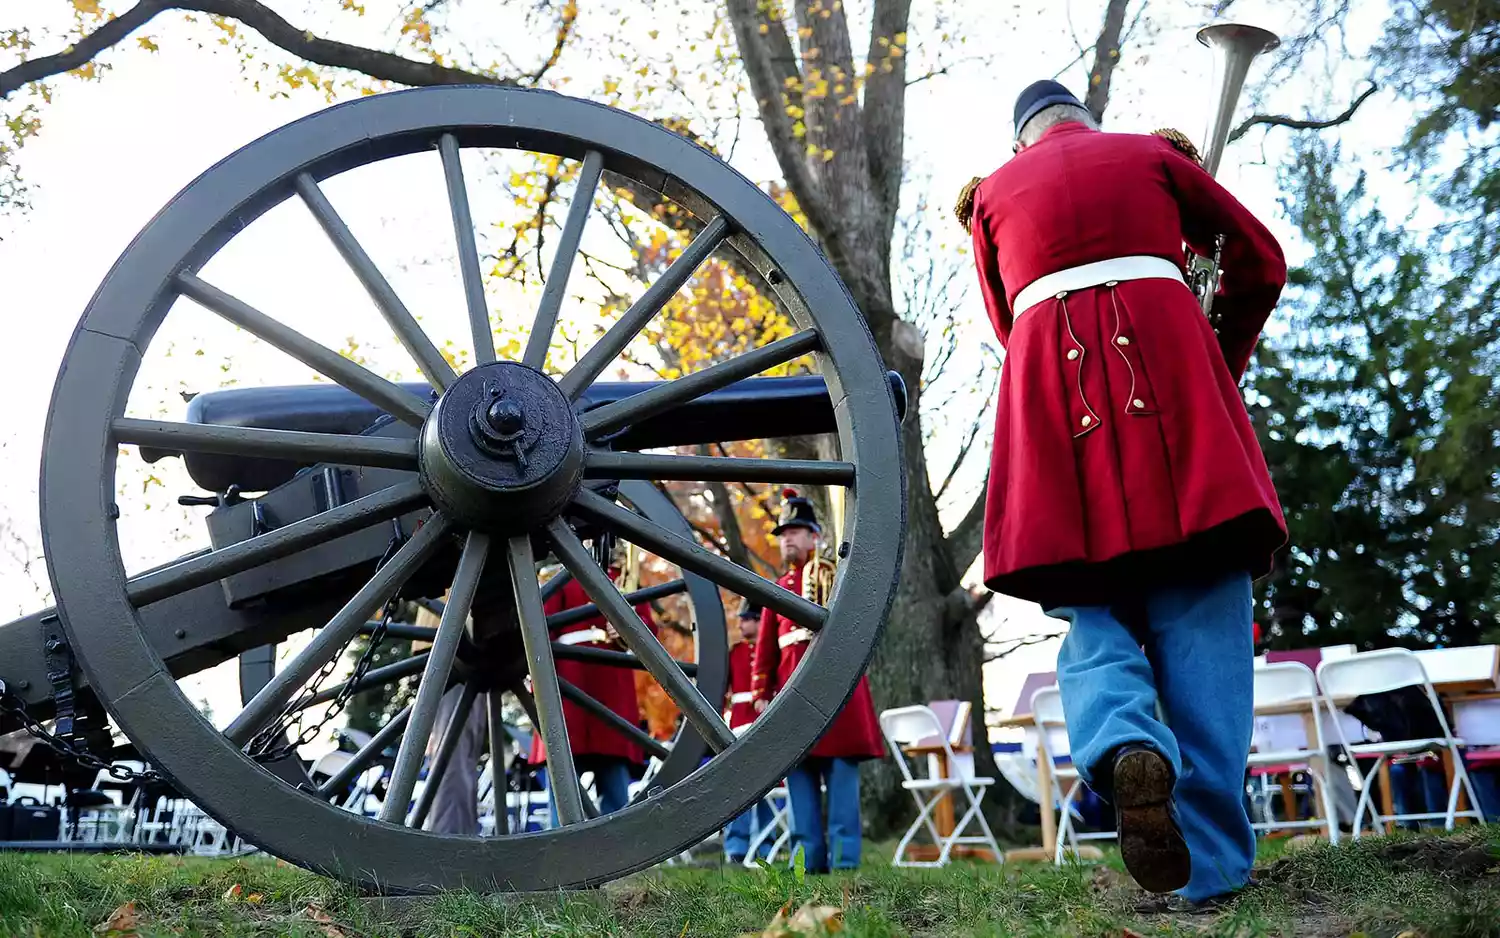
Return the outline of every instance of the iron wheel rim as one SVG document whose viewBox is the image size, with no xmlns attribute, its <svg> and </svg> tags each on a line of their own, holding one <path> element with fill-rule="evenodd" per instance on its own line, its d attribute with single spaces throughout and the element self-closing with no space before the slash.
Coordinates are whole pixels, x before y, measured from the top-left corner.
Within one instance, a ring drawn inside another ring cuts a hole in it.
<svg viewBox="0 0 1500 938">
<path fill-rule="evenodd" d="M 207 813 L 251 842 L 311 870 L 395 893 L 455 888 L 527 890 L 596 884 L 645 868 L 697 841 L 743 810 L 809 750 L 852 693 L 874 649 L 892 600 L 904 541 L 905 493 L 894 401 L 869 329 L 827 261 L 797 225 L 760 189 L 706 151 L 654 124 L 616 110 L 548 92 L 476 86 L 400 91 L 344 103 L 281 127 L 221 161 L 180 192 L 133 241 L 100 285 L 69 343 L 49 408 L 40 497 L 44 550 L 64 626 L 95 689 L 127 736 Z M 178 295 L 174 276 L 197 269 L 245 225 L 288 197 L 299 173 L 325 178 L 368 162 L 425 149 L 444 131 L 470 146 L 502 146 L 577 158 L 601 150 L 610 171 L 635 179 L 706 219 L 722 214 L 734 227 L 727 244 L 747 267 L 767 276 L 793 321 L 822 335 L 821 356 L 843 456 L 859 468 L 841 538 L 850 548 L 827 610 L 825 629 L 837 641 L 815 641 L 792 679 L 747 734 L 675 784 L 605 817 L 547 831 L 484 839 L 435 834 L 351 815 L 273 778 L 207 722 L 187 700 L 142 631 L 138 610 L 128 598 L 113 513 L 116 450 L 111 421 L 122 416 L 144 350 Z"/>
</svg>

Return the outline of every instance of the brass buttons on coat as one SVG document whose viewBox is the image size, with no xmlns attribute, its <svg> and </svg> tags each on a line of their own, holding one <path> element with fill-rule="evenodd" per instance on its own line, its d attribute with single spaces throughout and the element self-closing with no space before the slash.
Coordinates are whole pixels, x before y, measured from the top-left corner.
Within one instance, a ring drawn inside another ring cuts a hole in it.
<svg viewBox="0 0 1500 938">
<path fill-rule="evenodd" d="M 1143 400 L 1137 398 L 1132 401 L 1134 407 L 1138 409 L 1144 409 L 1146 405 Z"/>
<path fill-rule="evenodd" d="M 1070 361 L 1074 361 L 1078 359 L 1080 354 L 1079 350 L 1075 349 L 1070 349 L 1067 353 L 1066 358 Z"/>
<path fill-rule="evenodd" d="M 1116 343 L 1121 346 L 1127 346 L 1130 344 L 1130 340 L 1127 336 L 1123 336 L 1123 335 L 1116 338 Z"/>
<path fill-rule="evenodd" d="M 1093 417 L 1086 415 L 1081 419 L 1081 424 L 1083 427 L 1087 427 L 1091 426 L 1093 422 Z"/>
</svg>

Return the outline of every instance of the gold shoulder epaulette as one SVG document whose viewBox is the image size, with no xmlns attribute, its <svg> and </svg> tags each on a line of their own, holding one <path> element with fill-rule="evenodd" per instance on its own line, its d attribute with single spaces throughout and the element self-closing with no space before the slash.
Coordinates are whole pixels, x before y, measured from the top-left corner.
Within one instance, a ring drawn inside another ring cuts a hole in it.
<svg viewBox="0 0 1500 938">
<path fill-rule="evenodd" d="M 971 228 L 975 193 L 983 178 L 976 176 L 966 183 L 960 192 L 953 212 L 966 233 L 971 233 Z"/>
<path fill-rule="evenodd" d="M 1160 128 L 1153 131 L 1152 135 L 1161 137 L 1194 162 L 1202 166 L 1202 158 L 1196 147 L 1188 137 L 1180 131 L 1170 128 Z"/>
</svg>

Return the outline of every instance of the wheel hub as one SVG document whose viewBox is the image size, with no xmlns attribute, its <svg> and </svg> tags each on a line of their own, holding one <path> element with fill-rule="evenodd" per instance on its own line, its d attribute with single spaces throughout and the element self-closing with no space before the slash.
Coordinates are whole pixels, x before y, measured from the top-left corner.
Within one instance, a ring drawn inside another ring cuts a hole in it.
<svg viewBox="0 0 1500 938">
<path fill-rule="evenodd" d="M 477 367 L 459 377 L 442 396 L 422 428 L 420 464 L 422 482 L 438 507 L 464 525 L 498 534 L 514 534 L 532 529 L 558 515 L 581 484 L 584 448 L 581 429 L 571 404 L 554 381 L 541 372 L 517 362 L 497 362 Z"/>
</svg>

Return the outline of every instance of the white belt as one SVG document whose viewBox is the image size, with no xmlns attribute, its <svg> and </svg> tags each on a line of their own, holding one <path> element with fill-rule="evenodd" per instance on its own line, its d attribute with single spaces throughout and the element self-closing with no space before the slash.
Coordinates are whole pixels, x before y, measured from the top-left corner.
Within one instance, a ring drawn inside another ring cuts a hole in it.
<svg viewBox="0 0 1500 938">
<path fill-rule="evenodd" d="M 1066 269 L 1045 275 L 1030 283 L 1017 294 L 1013 306 L 1013 319 L 1018 318 L 1029 309 L 1050 298 L 1061 298 L 1065 293 L 1100 285 L 1112 286 L 1119 281 L 1156 278 L 1173 279 L 1186 284 L 1182 271 L 1172 261 L 1156 256 L 1135 255 L 1119 257 Z"/>
<path fill-rule="evenodd" d="M 742 736 L 750 730 L 754 723 L 746 723 L 739 726 L 731 727 L 731 732 L 734 736 L 738 737 Z"/>
<path fill-rule="evenodd" d="M 555 641 L 564 645 L 574 645 L 596 643 L 606 643 L 610 641 L 608 634 L 601 628 L 593 627 L 563 634 L 557 637 Z"/>
<path fill-rule="evenodd" d="M 733 705 L 751 703 L 754 697 L 753 692 L 746 691 L 734 693 L 730 696 L 730 703 Z"/>
<path fill-rule="evenodd" d="M 813 633 L 810 629 L 804 628 L 798 628 L 779 636 L 778 642 L 779 648 L 784 649 L 790 646 L 805 642 L 811 641 L 813 637 Z"/>
</svg>

